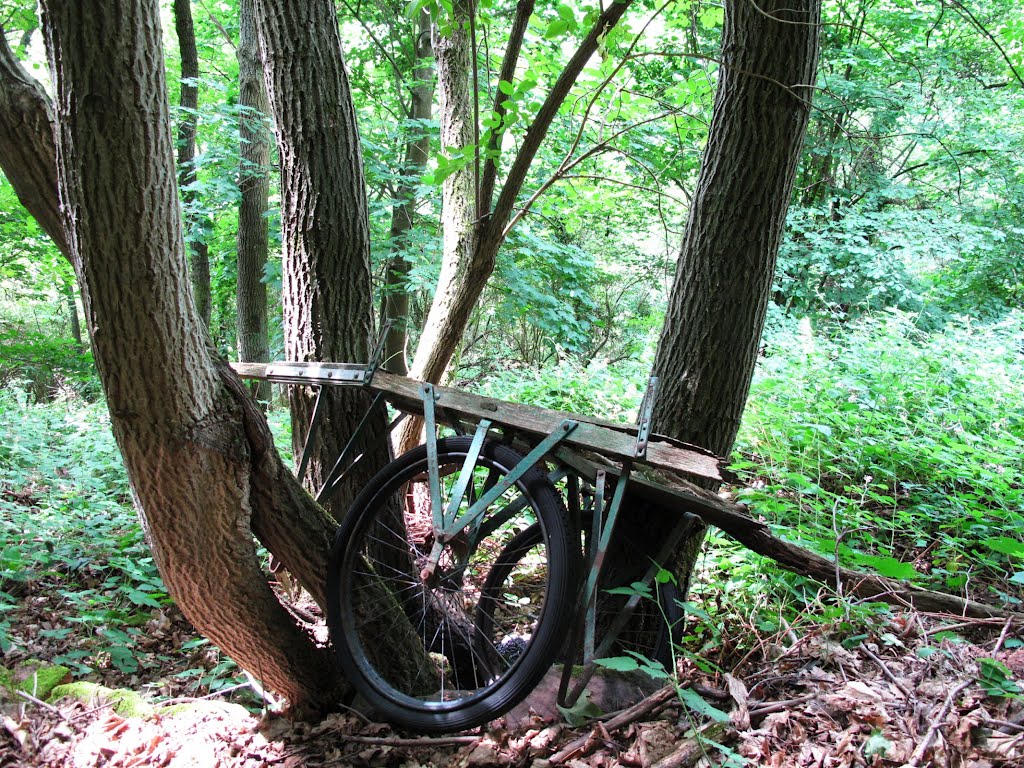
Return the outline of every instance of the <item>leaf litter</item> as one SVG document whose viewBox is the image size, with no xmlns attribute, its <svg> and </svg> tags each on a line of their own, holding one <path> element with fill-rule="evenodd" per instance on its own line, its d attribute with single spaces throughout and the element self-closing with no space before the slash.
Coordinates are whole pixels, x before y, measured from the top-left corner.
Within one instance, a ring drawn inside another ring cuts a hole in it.
<svg viewBox="0 0 1024 768">
<path fill-rule="evenodd" d="M 250 711 L 235 703 L 178 697 L 171 708 L 156 705 L 147 715 L 126 718 L 101 701 L 62 700 L 45 704 L 6 691 L 0 699 L 0 767 L 76 768 L 153 766 L 218 768 L 379 766 L 389 768 L 508 766 L 619 768 L 677 768 L 681 766 L 756 766 L 812 768 L 953 766 L 964 768 L 1024 766 L 1024 705 L 1015 681 L 1024 679 L 1024 654 L 1012 625 L 966 621 L 907 612 L 893 615 L 865 637 L 844 642 L 820 624 L 799 637 L 789 634 L 789 646 L 763 642 L 760 654 L 743 659 L 729 674 L 707 674 L 686 661 L 679 663 L 679 681 L 731 715 L 728 722 L 705 721 L 686 708 L 671 686 L 648 697 L 631 710 L 573 727 L 556 720 L 544 702 L 528 700 L 524 717 L 502 719 L 476 731 L 444 738 L 419 738 L 349 712 L 334 714 L 315 724 L 289 721 L 278 715 Z M 952 623 L 960 634 L 942 630 Z"/>
</svg>

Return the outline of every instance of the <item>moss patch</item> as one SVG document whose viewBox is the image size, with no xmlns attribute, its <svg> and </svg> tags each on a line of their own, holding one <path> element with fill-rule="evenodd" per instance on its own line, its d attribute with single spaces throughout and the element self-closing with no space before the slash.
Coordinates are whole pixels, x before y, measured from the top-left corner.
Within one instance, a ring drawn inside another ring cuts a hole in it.
<svg viewBox="0 0 1024 768">
<path fill-rule="evenodd" d="M 124 689 L 112 689 L 90 682 L 81 681 L 57 686 L 52 690 L 50 698 L 51 703 L 63 698 L 72 698 L 94 706 L 107 704 L 117 713 L 123 717 L 144 716 L 153 713 L 153 707 L 136 692 Z"/>
<path fill-rule="evenodd" d="M 30 660 L 20 664 L 13 669 L 0 668 L 0 686 L 10 692 L 22 691 L 42 700 L 47 699 L 54 688 L 71 680 L 70 670 L 64 666 L 49 664 L 34 660 Z"/>
</svg>

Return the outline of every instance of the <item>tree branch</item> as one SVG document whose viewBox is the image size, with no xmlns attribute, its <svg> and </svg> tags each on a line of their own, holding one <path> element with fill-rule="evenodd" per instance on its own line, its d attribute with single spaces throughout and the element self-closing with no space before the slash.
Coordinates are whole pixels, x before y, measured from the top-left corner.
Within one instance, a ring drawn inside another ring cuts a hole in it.
<svg viewBox="0 0 1024 768">
<path fill-rule="evenodd" d="M 512 82 L 530 18 L 534 8 L 535 0 L 519 0 L 505 53 L 499 75 L 499 81 Z M 477 205 L 478 216 L 484 216 L 489 213 L 494 191 L 498 166 L 498 158 L 494 157 L 485 163 L 481 174 Z M 498 129 L 493 129 L 489 132 L 484 150 L 485 158 L 494 152 L 500 152 L 500 135 Z M 503 105 L 508 97 L 498 89 L 492 111 L 497 114 L 502 121 L 507 111 Z"/>
<path fill-rule="evenodd" d="M 613 3 L 603 11 L 592 29 L 568 63 L 549 93 L 528 130 L 522 145 L 512 165 L 487 226 L 491 237 L 504 230 L 529 169 L 557 113 L 590 57 L 596 52 L 600 41 L 619 21 L 632 4 L 633 0 Z"/>
</svg>

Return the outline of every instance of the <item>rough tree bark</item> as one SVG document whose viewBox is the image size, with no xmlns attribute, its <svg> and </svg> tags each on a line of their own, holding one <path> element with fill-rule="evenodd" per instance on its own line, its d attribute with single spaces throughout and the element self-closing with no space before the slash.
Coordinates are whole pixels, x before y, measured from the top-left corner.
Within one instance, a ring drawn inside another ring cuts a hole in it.
<svg viewBox="0 0 1024 768">
<path fill-rule="evenodd" d="M 334 526 L 295 482 L 276 454 L 265 420 L 239 380 L 213 353 L 189 289 L 175 173 L 157 1 L 153 0 L 51 1 L 42 3 L 42 17 L 55 91 L 57 166 L 64 226 L 75 259 L 96 362 L 142 524 L 166 585 L 187 617 L 204 633 L 265 684 L 298 706 L 334 703 L 342 685 L 331 653 L 297 625 L 269 588 L 254 547 L 252 532 L 323 602 L 322 577 Z"/>
<path fill-rule="evenodd" d="M 181 65 L 181 80 L 179 105 L 182 109 L 178 131 L 178 151 L 179 185 L 184 205 L 187 240 L 191 256 L 190 261 L 193 289 L 196 305 L 204 322 L 208 328 L 211 320 L 211 299 L 210 268 L 208 247 L 204 240 L 204 226 L 203 217 L 195 212 L 198 197 L 192 186 L 196 181 L 196 171 L 194 165 L 196 146 L 199 65 L 191 9 L 189 0 L 174 0 L 172 7 L 179 46 Z"/>
<path fill-rule="evenodd" d="M 661 382 L 653 429 L 727 457 L 736 437 L 754 371 L 778 249 L 808 119 L 818 54 L 820 0 L 768 0 L 756 6 L 744 0 L 726 1 L 721 65 L 707 145 L 703 156 L 653 371 Z M 672 568 L 686 586 L 704 531 L 700 525 L 686 541 Z"/>
<path fill-rule="evenodd" d="M 252 0 L 239 0 L 239 41 L 237 56 L 239 66 L 240 150 L 239 185 L 241 198 L 238 211 L 236 305 L 239 360 L 245 362 L 269 362 L 267 291 L 263 278 L 269 250 L 269 223 L 267 217 L 269 205 L 269 154 L 270 131 L 268 122 L 269 104 L 267 99 Z M 258 401 L 265 402 L 270 399 L 270 386 L 266 381 L 252 384 L 252 392 Z"/>
<path fill-rule="evenodd" d="M 286 359 L 293 361 L 340 361 L 359 362 L 368 360 L 373 319 L 370 285 L 368 206 L 355 112 L 343 59 L 333 3 L 329 0 L 289 3 L 254 0 L 267 88 L 280 155 L 284 245 L 283 292 Z M 329 386 L 322 392 L 326 402 L 325 416 L 314 444 L 307 479 L 310 487 L 318 489 L 368 407 L 370 397 L 361 390 Z M 387 459 L 385 413 L 378 410 L 360 452 L 366 457 L 331 506 L 345 510 L 354 494 Z M 298 457 L 304 444 L 314 397 L 309 389 L 290 387 L 294 447 Z"/>
<path fill-rule="evenodd" d="M 390 236 L 392 254 L 386 269 L 384 292 L 384 317 L 392 319 L 394 323 L 387 335 L 385 349 L 386 369 L 401 376 L 408 374 L 409 296 L 405 283 L 411 266 L 403 254 L 408 246 L 406 239 L 414 227 L 418 185 L 429 156 L 430 137 L 423 122 L 431 119 L 433 98 L 433 73 L 428 61 L 433 55 L 430 16 L 424 9 L 418 16 L 410 92 L 409 119 L 414 123 L 407 129 L 411 138 L 407 140 L 402 169 L 402 180 L 396 193 L 396 202 L 392 209 Z"/>
<path fill-rule="evenodd" d="M 72 258 L 65 234 L 58 205 L 52 105 L 41 85 L 25 71 L 9 47 L 2 27 L 0 27 L 0 166 L 22 204 L 36 220 L 66 258 Z"/>
</svg>

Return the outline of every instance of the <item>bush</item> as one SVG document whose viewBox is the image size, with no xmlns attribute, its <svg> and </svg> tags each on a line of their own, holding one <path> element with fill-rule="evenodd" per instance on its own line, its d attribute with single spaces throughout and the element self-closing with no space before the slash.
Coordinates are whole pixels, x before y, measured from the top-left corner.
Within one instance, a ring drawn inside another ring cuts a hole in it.
<svg viewBox="0 0 1024 768">
<path fill-rule="evenodd" d="M 969 572 L 979 569 L 991 579 L 1024 582 L 1024 488 L 1020 458 L 1024 451 L 1024 367 L 1019 341 L 1024 337 L 1024 313 L 1013 313 L 996 325 L 980 326 L 964 319 L 950 323 L 944 332 L 928 336 L 918 331 L 914 315 L 895 311 L 856 323 L 831 338 L 815 334 L 807 322 L 790 342 L 788 353 L 765 358 L 755 378 L 733 468 L 745 477 L 742 499 L 792 536 L 852 565 L 868 565 L 887 575 L 909 577 L 946 589 L 965 587 Z M 989 583 L 989 588 L 1002 593 L 1003 586 Z"/>
</svg>

